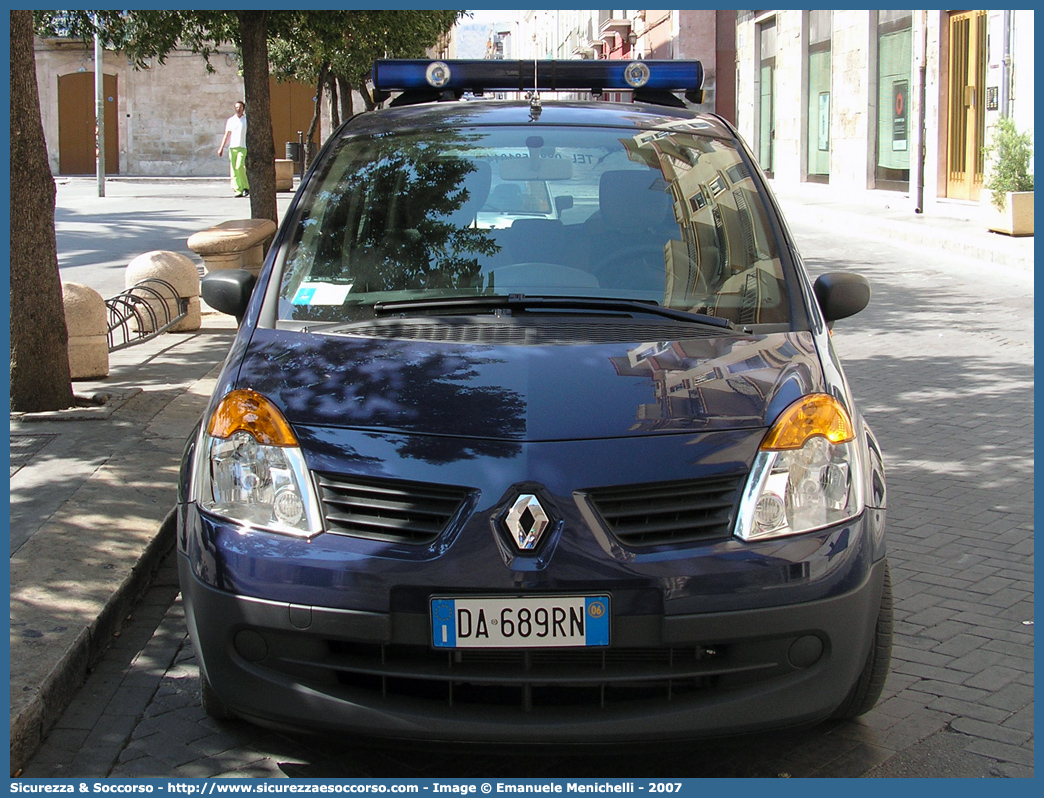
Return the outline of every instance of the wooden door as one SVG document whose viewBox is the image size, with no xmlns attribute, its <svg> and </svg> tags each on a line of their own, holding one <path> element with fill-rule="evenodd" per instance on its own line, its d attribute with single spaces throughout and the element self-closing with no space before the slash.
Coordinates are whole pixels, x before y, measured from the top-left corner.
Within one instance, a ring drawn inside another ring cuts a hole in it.
<svg viewBox="0 0 1044 798">
<path fill-rule="evenodd" d="M 298 143 L 298 130 L 306 135 L 314 113 L 314 101 L 315 91 L 314 87 L 295 81 L 277 82 L 274 77 L 270 79 L 270 100 L 275 157 L 279 159 L 285 157 L 285 144 L 289 142 Z M 312 140 L 317 142 L 321 139 L 318 125 Z"/>
<path fill-rule="evenodd" d="M 58 97 L 59 113 L 58 117 L 59 173 L 71 175 L 96 174 L 96 148 L 94 78 L 94 72 L 76 72 L 58 77 Z M 111 175 L 119 174 L 119 145 L 117 76 L 105 74 L 103 78 L 103 86 L 105 98 L 104 116 L 105 132 L 105 173 Z"/>
<path fill-rule="evenodd" d="M 949 41 L 950 47 L 947 158 L 947 197 L 978 201 L 984 177 L 985 157 L 982 151 L 985 141 L 985 91 L 987 60 L 987 11 L 962 11 L 952 13 L 949 18 Z"/>
</svg>

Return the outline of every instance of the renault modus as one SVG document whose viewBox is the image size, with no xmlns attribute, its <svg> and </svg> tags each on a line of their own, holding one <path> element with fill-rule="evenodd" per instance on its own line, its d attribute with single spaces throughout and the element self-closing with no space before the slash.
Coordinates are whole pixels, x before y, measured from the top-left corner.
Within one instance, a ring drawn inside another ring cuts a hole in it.
<svg viewBox="0 0 1044 798">
<path fill-rule="evenodd" d="M 870 710 L 882 692 L 891 646 L 891 593 L 885 554 L 885 487 L 881 452 L 855 404 L 830 340 L 832 324 L 867 305 L 870 285 L 856 273 L 832 272 L 811 281 L 762 172 L 730 123 L 687 107 L 700 99 L 702 68 L 694 61 L 581 62 L 391 61 L 376 64 L 372 81 L 391 107 L 353 117 L 329 139 L 289 209 L 260 273 L 217 271 L 203 279 L 206 302 L 240 319 L 240 329 L 184 462 L 179 503 L 178 559 L 189 630 L 199 658 L 203 704 L 210 714 L 299 729 L 343 731 L 380 737 L 516 743 L 613 742 L 706 736 L 852 717 Z M 630 92 L 631 103 L 587 99 L 608 90 Z M 571 92 L 580 99 L 549 99 L 544 91 Z"/>
</svg>

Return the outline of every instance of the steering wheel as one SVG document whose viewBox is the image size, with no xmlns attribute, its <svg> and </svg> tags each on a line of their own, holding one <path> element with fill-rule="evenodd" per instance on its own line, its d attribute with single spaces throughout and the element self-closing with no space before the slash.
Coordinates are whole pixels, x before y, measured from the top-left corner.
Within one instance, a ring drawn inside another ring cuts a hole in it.
<svg viewBox="0 0 1044 798">
<path fill-rule="evenodd" d="M 605 258 L 598 274 L 602 287 L 620 288 L 661 292 L 665 289 L 666 267 L 663 247 L 652 244 L 637 244 L 611 252 Z"/>
</svg>

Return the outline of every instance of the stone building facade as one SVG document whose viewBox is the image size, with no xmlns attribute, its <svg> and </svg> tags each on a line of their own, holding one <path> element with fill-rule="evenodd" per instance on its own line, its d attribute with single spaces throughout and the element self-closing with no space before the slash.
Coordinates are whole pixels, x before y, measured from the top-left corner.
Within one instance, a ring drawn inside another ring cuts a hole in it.
<svg viewBox="0 0 1044 798">
<path fill-rule="evenodd" d="M 227 157 L 216 156 L 226 120 L 233 112 L 233 102 L 243 99 L 243 84 L 234 50 L 225 46 L 209 57 L 213 72 L 208 72 L 203 57 L 188 50 L 174 50 L 162 64 L 154 60 L 147 69 L 136 69 L 122 53 L 104 51 L 106 174 L 177 176 L 217 176 L 229 174 Z M 36 39 L 36 61 L 42 120 L 51 168 L 54 175 L 95 173 L 95 144 L 94 51 L 80 40 Z M 271 81 L 273 129 L 277 159 L 285 155 L 285 141 L 297 141 L 299 129 L 306 131 L 314 113 L 314 88 L 301 84 Z M 323 111 L 320 142 L 329 134 L 329 115 Z"/>
<path fill-rule="evenodd" d="M 737 124 L 767 173 L 784 183 L 817 182 L 852 190 L 887 190 L 905 193 L 919 209 L 940 201 L 978 201 L 987 166 L 981 148 L 987 144 L 991 127 L 1001 115 L 1013 117 L 1020 130 L 1033 130 L 1033 11 L 858 11 L 740 11 L 737 20 Z"/>
<path fill-rule="evenodd" d="M 703 63 L 705 74 L 705 101 L 699 109 L 718 113 L 731 120 L 735 119 L 736 11 L 691 10 L 605 10 L 587 11 L 541 10 L 512 13 L 506 11 L 504 21 L 492 27 L 486 57 L 514 59 L 698 59 Z M 617 92 L 612 99 L 625 99 L 627 92 Z"/>
</svg>

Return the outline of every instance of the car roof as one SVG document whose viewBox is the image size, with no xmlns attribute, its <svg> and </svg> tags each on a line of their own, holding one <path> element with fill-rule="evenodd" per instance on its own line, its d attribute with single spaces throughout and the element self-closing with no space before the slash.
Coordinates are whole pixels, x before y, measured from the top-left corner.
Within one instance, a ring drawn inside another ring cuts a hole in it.
<svg viewBox="0 0 1044 798">
<path fill-rule="evenodd" d="M 636 130 L 664 130 L 697 134 L 723 139 L 732 139 L 736 136 L 728 123 L 717 115 L 695 112 L 688 109 L 641 103 L 618 103 L 598 101 L 541 101 L 539 114 L 534 117 L 531 103 L 524 101 L 492 100 L 476 100 L 434 102 L 403 106 L 359 114 L 343 125 L 339 134 L 350 136 L 384 133 L 393 130 L 480 126 L 516 125 L 532 127 L 560 126 L 599 127 L 618 127 Z"/>
</svg>

